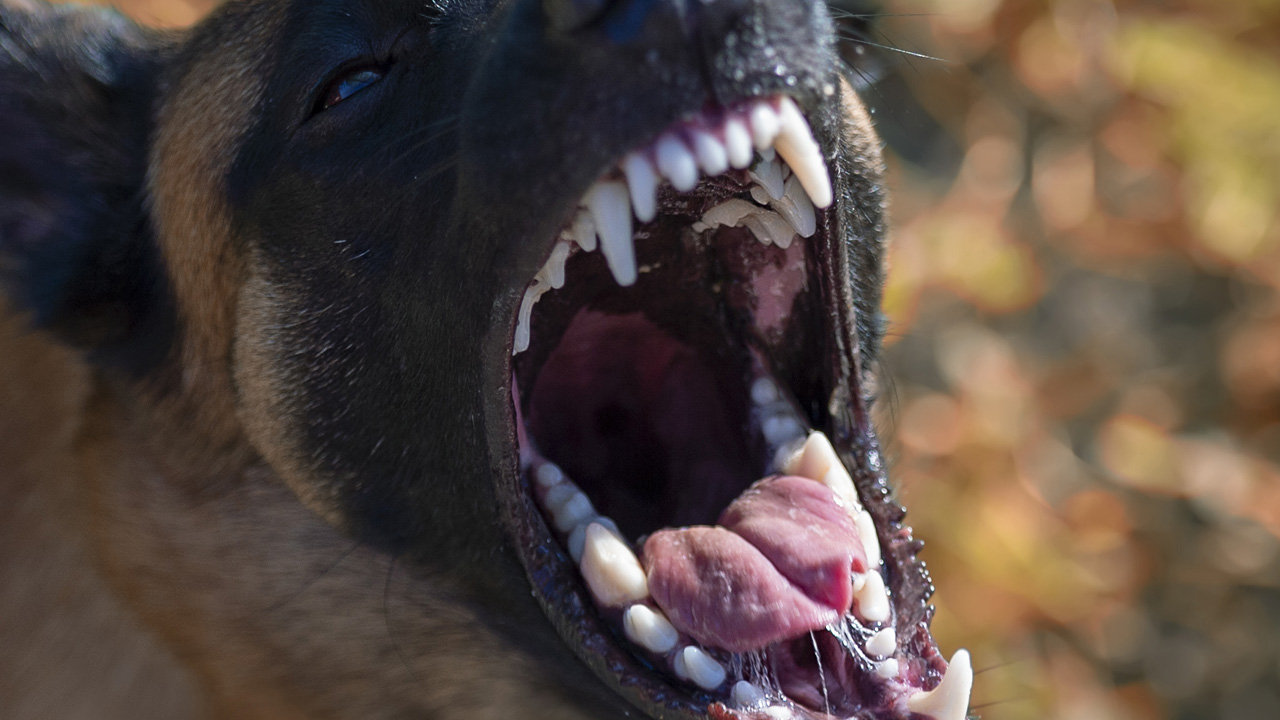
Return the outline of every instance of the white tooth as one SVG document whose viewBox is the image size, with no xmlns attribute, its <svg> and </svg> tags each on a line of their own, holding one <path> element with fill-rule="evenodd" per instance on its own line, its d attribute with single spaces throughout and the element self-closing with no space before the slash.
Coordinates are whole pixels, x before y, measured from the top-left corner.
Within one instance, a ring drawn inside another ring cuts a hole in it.
<svg viewBox="0 0 1280 720">
<path fill-rule="evenodd" d="M 632 216 L 626 183 L 615 181 L 597 182 L 588 192 L 584 200 L 599 235 L 602 250 L 609 268 L 616 282 L 624 287 L 633 285 L 637 278 L 637 265 L 632 234 Z"/>
<path fill-rule="evenodd" d="M 893 654 L 896 650 L 896 634 L 895 629 L 890 627 L 881 630 L 871 637 L 866 644 L 866 652 L 873 657 L 884 658 Z"/>
<path fill-rule="evenodd" d="M 703 131 L 693 131 L 693 147 L 699 165 L 704 173 L 709 177 L 717 176 L 725 172 L 729 167 L 727 151 L 724 145 L 712 135 Z"/>
<path fill-rule="evenodd" d="M 590 524 L 599 524 L 607 529 L 621 540 L 622 536 L 617 526 L 612 519 L 604 516 L 597 516 L 577 525 L 570 534 L 567 542 L 570 555 L 576 564 L 580 564 L 586 541 L 586 531 Z"/>
<path fill-rule="evenodd" d="M 792 225 L 799 236 L 807 238 L 812 236 L 816 231 L 816 216 L 814 207 L 797 179 L 793 176 L 785 181 L 785 193 L 782 198 L 769 203 L 771 207 L 785 217 Z"/>
<path fill-rule="evenodd" d="M 522 299 L 518 314 L 518 321 L 513 340 L 513 355 L 525 351 L 529 346 L 531 338 L 531 315 L 533 307 L 538 301 L 550 288 L 546 281 L 541 278 L 536 278 L 534 284 L 527 288 Z"/>
<path fill-rule="evenodd" d="M 745 681 L 736 682 L 731 691 L 731 698 L 738 707 L 743 708 L 749 707 L 758 703 L 764 699 L 764 695 L 762 691 L 752 683 Z"/>
<path fill-rule="evenodd" d="M 738 169 L 745 169 L 751 164 L 753 156 L 753 149 L 751 136 L 746 125 L 741 119 L 731 118 L 724 125 L 725 146 L 731 166 Z"/>
<path fill-rule="evenodd" d="M 758 405 L 774 402 L 779 400 L 779 394 L 777 386 L 770 378 L 764 377 L 760 377 L 753 382 L 750 391 L 751 397 L 754 403 Z"/>
<path fill-rule="evenodd" d="M 622 169 L 628 183 L 631 201 L 636 218 L 643 222 L 650 222 L 656 215 L 656 200 L 659 178 L 651 162 L 645 156 L 634 153 L 627 156 L 622 163 Z"/>
<path fill-rule="evenodd" d="M 774 446 L 783 444 L 790 440 L 803 436 L 803 428 L 795 418 L 788 415 L 774 415 L 763 420 L 761 424 L 761 430 L 767 442 Z"/>
<path fill-rule="evenodd" d="M 742 199 L 733 198 L 707 210 L 700 221 L 710 228 L 720 226 L 737 227 L 744 218 L 757 213 L 762 212 L 762 208 Z"/>
<path fill-rule="evenodd" d="M 752 198 L 759 204 L 763 206 L 769 205 L 772 200 L 767 191 L 761 186 L 757 184 L 753 184 L 749 191 Z"/>
<path fill-rule="evenodd" d="M 789 165 L 816 207 L 825 209 L 833 202 L 833 195 L 829 175 L 819 147 L 813 137 L 810 127 L 791 98 L 783 98 L 779 115 L 781 128 L 774 146 L 782 159 Z"/>
<path fill-rule="evenodd" d="M 726 678 L 726 671 L 720 663 L 698 647 L 688 646 L 679 653 L 689 680 L 705 690 L 713 690 L 722 685 Z"/>
<path fill-rule="evenodd" d="M 795 236 L 795 231 L 791 224 L 784 218 L 776 213 L 764 210 L 760 210 L 742 220 L 740 224 L 750 229 L 760 242 L 767 244 L 775 244 L 784 249 L 788 248 Z"/>
<path fill-rule="evenodd" d="M 657 654 L 665 654 L 675 647 L 678 640 L 678 633 L 663 614 L 644 605 L 632 605 L 623 616 L 624 630 L 628 639 Z"/>
<path fill-rule="evenodd" d="M 882 578 L 877 570 L 873 569 L 866 574 L 866 584 L 861 590 L 855 593 L 856 604 L 858 615 L 865 620 L 873 623 L 878 622 L 887 622 L 892 614 L 886 589 Z"/>
<path fill-rule="evenodd" d="M 968 709 L 970 694 L 974 677 L 969 654 L 966 650 L 958 650 L 952 658 L 941 683 L 931 691 L 917 693 L 907 699 L 907 707 L 911 712 L 931 717 L 935 720 L 964 720 Z"/>
<path fill-rule="evenodd" d="M 785 190 L 782 166 L 776 161 L 762 160 L 753 165 L 749 173 L 751 178 L 766 190 L 770 198 L 777 200 L 784 196 Z"/>
<path fill-rule="evenodd" d="M 852 586 L 855 597 L 860 593 L 867 583 L 867 574 L 855 573 L 852 576 Z"/>
<path fill-rule="evenodd" d="M 854 515 L 855 528 L 863 543 L 867 559 L 869 569 L 874 572 L 879 568 L 882 558 L 882 553 L 873 519 L 868 511 L 864 509 L 858 509 Z"/>
<path fill-rule="evenodd" d="M 584 251 L 591 252 L 597 249 L 597 235 L 594 223 L 589 212 L 584 210 L 578 213 L 569 232 L 572 238 Z"/>
<path fill-rule="evenodd" d="M 778 111 L 767 103 L 759 102 L 751 109 L 749 117 L 754 145 L 757 150 L 764 150 L 772 146 L 781 129 L 781 123 Z"/>
<path fill-rule="evenodd" d="M 675 189 L 684 192 L 692 190 L 698 183 L 698 171 L 696 158 L 681 139 L 673 135 L 665 135 L 658 139 L 656 147 L 657 166 L 662 175 L 670 180 Z"/>
<path fill-rule="evenodd" d="M 581 492 L 577 492 L 565 502 L 554 514 L 555 527 L 562 533 L 568 533 L 580 524 L 596 515 L 595 509 L 587 496 Z"/>
<path fill-rule="evenodd" d="M 565 266 L 572 247 L 567 242 L 558 242 L 551 253 L 547 261 L 541 269 L 536 277 L 544 280 L 552 289 L 559 289 L 563 287 L 565 282 Z"/>
<path fill-rule="evenodd" d="M 891 658 L 875 664 L 875 672 L 881 679 L 891 679 L 896 678 L 899 674 L 899 660 Z"/>
<path fill-rule="evenodd" d="M 833 465 L 842 465 L 834 449 L 826 435 L 819 431 L 813 431 L 807 438 L 801 450 L 783 470 L 789 474 L 821 481 Z"/>
<path fill-rule="evenodd" d="M 564 475 L 560 468 L 553 463 L 548 462 L 540 466 L 535 473 L 537 481 L 543 488 L 549 489 L 560 483 L 564 480 Z"/>
<path fill-rule="evenodd" d="M 837 462 L 831 466 L 820 481 L 829 488 L 840 498 L 845 501 L 847 509 L 850 511 L 851 515 L 855 515 L 859 512 L 861 507 L 851 477 L 842 464 Z"/>
<path fill-rule="evenodd" d="M 793 720 L 796 716 L 792 710 L 784 706 L 771 706 L 765 710 L 766 715 L 772 720 Z"/>
<path fill-rule="evenodd" d="M 607 607 L 623 607 L 642 600 L 649 596 L 646 575 L 636 556 L 622 540 L 598 523 L 592 523 L 586 528 L 584 548 L 580 566 L 581 573 L 597 602 Z"/>
<path fill-rule="evenodd" d="M 581 494 L 578 489 L 572 482 L 566 482 L 552 487 L 547 493 L 544 498 L 543 504 L 546 509 L 554 515 L 556 513 L 577 494 Z"/>
</svg>

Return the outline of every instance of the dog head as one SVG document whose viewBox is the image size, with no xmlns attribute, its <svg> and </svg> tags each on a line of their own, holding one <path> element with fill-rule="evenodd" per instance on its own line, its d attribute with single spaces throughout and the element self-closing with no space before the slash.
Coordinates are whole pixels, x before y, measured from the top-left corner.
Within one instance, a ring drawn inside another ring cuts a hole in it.
<svg viewBox="0 0 1280 720">
<path fill-rule="evenodd" d="M 511 652 L 557 670 L 564 704 L 619 718 L 637 708 L 654 717 L 964 717 L 968 694 L 967 659 L 948 670 L 929 634 L 929 582 L 899 508 L 890 501 L 867 409 L 867 364 L 878 348 L 883 192 L 876 138 L 841 70 L 826 6 L 809 0 L 235 0 L 180 35 L 143 30 L 110 13 L 9 1 L 0 17 L 0 271 L 12 302 L 39 326 L 85 352 L 130 417 L 168 432 L 189 482 L 258 467 L 339 532 L 413 569 Z"/>
</svg>

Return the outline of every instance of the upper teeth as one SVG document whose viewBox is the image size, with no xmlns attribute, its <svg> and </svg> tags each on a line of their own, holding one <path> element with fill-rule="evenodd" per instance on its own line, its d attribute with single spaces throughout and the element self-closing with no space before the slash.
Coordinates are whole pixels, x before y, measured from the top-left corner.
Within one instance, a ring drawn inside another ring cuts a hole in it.
<svg viewBox="0 0 1280 720">
<path fill-rule="evenodd" d="M 703 117 L 661 135 L 651 146 L 628 154 L 619 164 L 620 176 L 598 181 L 585 193 L 580 210 L 521 300 L 513 353 L 523 352 L 529 345 L 532 308 L 545 292 L 564 287 L 564 267 L 573 243 L 588 253 L 600 247 L 615 281 L 624 287 L 636 283 L 638 272 L 632 222 L 647 223 L 657 216 L 657 189 L 665 179 L 680 193 L 695 189 L 701 176 L 714 177 L 734 168 L 749 169 L 754 184 L 751 195 L 760 205 L 734 198 L 725 202 L 731 209 L 712 208 L 693 228 L 700 232 L 717 226 L 746 227 L 763 243 L 788 248 L 796 235 L 808 238 L 816 232 L 815 208 L 826 208 L 834 201 L 829 175 L 819 147 L 795 101 L 785 97 L 775 100 L 758 100 L 744 108 L 728 112 L 715 124 Z"/>
<path fill-rule="evenodd" d="M 917 693 L 907 698 L 906 704 L 909 711 L 938 720 L 965 720 L 974 676 L 968 651 L 959 650 L 954 655 L 940 684 L 931 691 Z"/>
</svg>

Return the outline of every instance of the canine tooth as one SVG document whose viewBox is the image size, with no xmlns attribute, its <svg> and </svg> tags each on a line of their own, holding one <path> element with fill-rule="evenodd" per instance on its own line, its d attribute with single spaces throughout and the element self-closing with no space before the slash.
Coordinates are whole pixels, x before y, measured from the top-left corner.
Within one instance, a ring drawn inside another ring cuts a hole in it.
<svg viewBox="0 0 1280 720">
<path fill-rule="evenodd" d="M 604 527 L 620 539 L 623 537 L 616 524 L 612 519 L 604 516 L 590 517 L 589 521 L 581 522 L 574 528 L 570 534 L 567 542 L 570 555 L 576 564 L 580 564 L 584 551 L 586 539 L 586 531 L 590 524 L 598 524 Z"/>
<path fill-rule="evenodd" d="M 637 604 L 630 607 L 623 616 L 623 624 L 626 635 L 631 641 L 657 654 L 665 654 L 674 648 L 679 638 L 677 631 L 663 614 L 644 605 Z"/>
<path fill-rule="evenodd" d="M 752 163 L 753 151 L 752 139 L 746 125 L 741 119 L 731 118 L 724 125 L 725 146 L 731 166 L 738 169 L 745 169 Z"/>
<path fill-rule="evenodd" d="M 628 183 L 631 202 L 636 218 L 643 222 L 650 222 L 656 215 L 656 196 L 659 183 L 659 177 L 651 162 L 642 155 L 634 153 L 627 156 L 622 163 L 622 169 Z"/>
<path fill-rule="evenodd" d="M 855 593 L 856 603 L 858 614 L 864 619 L 870 622 L 887 622 L 892 614 L 886 589 L 882 578 L 877 570 L 873 569 L 866 574 L 866 584 L 861 590 Z"/>
<path fill-rule="evenodd" d="M 648 595 L 647 577 L 636 556 L 623 541 L 599 523 L 592 523 L 586 527 L 584 549 L 580 564 L 581 573 L 596 600 L 606 607 L 622 607 L 645 599 Z"/>
<path fill-rule="evenodd" d="M 625 183 L 616 181 L 597 182 L 588 192 L 585 202 L 599 235 L 602 250 L 609 268 L 618 284 L 625 287 L 634 284 L 637 278 L 637 265 L 632 234 L 632 217 L 628 190 Z"/>
<path fill-rule="evenodd" d="M 726 676 L 725 668 L 721 664 L 700 648 L 693 646 L 687 646 L 679 654 L 689 679 L 704 690 L 714 690 L 724 683 Z"/>
<path fill-rule="evenodd" d="M 656 147 L 657 166 L 662 175 L 669 179 L 675 189 L 684 192 L 691 190 L 698 184 L 698 170 L 696 158 L 681 139 L 673 135 L 664 135 L 658 141 Z"/>
<path fill-rule="evenodd" d="M 799 236 L 807 238 L 812 236 L 816 231 L 816 211 L 798 179 L 794 175 L 785 181 L 785 191 L 781 198 L 769 203 L 771 207 L 785 217 L 792 225 Z"/>
<path fill-rule="evenodd" d="M 731 697 L 735 704 L 741 707 L 749 707 L 755 705 L 765 698 L 762 691 L 752 683 L 744 680 L 736 682 L 731 691 Z"/>
<path fill-rule="evenodd" d="M 591 252 L 595 251 L 597 247 L 597 233 L 589 212 L 584 210 L 578 213 L 569 231 L 572 238 L 584 251 Z"/>
<path fill-rule="evenodd" d="M 729 168 L 729 162 L 726 147 L 712 135 L 703 131 L 694 131 L 693 136 L 693 148 L 700 167 L 707 176 L 712 177 L 722 174 Z"/>
<path fill-rule="evenodd" d="M 764 150 L 771 147 L 778 136 L 781 129 L 780 114 L 767 103 L 759 102 L 751 109 L 749 117 L 755 149 Z"/>
<path fill-rule="evenodd" d="M 780 396 L 776 385 L 770 378 L 762 377 L 755 380 L 752 384 L 750 391 L 752 400 L 755 404 L 760 405 L 778 401 Z"/>
<path fill-rule="evenodd" d="M 896 632 L 894 628 L 890 627 L 881 630 L 871 637 L 866 644 L 866 651 L 870 656 L 884 658 L 893 654 L 896 650 Z"/>
<path fill-rule="evenodd" d="M 555 525 L 560 532 L 568 533 L 585 520 L 595 517 L 596 512 L 589 498 L 579 491 L 566 500 L 554 514 Z"/>
<path fill-rule="evenodd" d="M 561 483 L 564 479 L 564 475 L 561 469 L 553 463 L 548 462 L 541 465 L 537 470 L 535 474 L 538 483 L 544 488 L 549 489 Z"/>
<path fill-rule="evenodd" d="M 817 208 L 826 208 L 833 202 L 833 195 L 829 175 L 819 147 L 814 139 L 809 125 L 792 99 L 783 97 L 779 115 L 781 128 L 774 145 L 779 155 L 790 167 Z"/>
<path fill-rule="evenodd" d="M 762 206 L 768 206 L 772 200 L 767 191 L 761 186 L 757 184 L 753 184 L 749 190 L 752 199 Z"/>
<path fill-rule="evenodd" d="M 783 174 L 781 165 L 775 161 L 761 160 L 754 165 L 749 172 L 750 177 L 758 184 L 765 189 L 771 199 L 776 200 L 781 199 L 784 195 L 785 191 Z"/>
<path fill-rule="evenodd" d="M 882 558 L 882 553 L 873 519 L 867 509 L 861 509 L 854 514 L 855 527 L 863 543 L 869 568 L 874 572 L 880 565 Z"/>
<path fill-rule="evenodd" d="M 891 658 L 875 664 L 875 674 L 883 679 L 892 679 L 898 676 L 900 671 L 899 660 Z"/>
<path fill-rule="evenodd" d="M 969 654 L 966 650 L 961 649 L 955 653 L 940 684 L 932 690 L 918 693 L 908 698 L 906 702 L 908 708 L 911 712 L 928 716 L 937 720 L 964 720 L 967 712 L 974 677 Z"/>
</svg>

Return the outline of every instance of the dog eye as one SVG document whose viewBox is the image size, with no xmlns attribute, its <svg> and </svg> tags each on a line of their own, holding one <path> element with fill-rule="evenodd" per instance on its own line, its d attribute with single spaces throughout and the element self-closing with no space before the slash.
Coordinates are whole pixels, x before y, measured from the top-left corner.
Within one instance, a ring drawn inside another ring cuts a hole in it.
<svg viewBox="0 0 1280 720">
<path fill-rule="evenodd" d="M 315 112 L 326 110 L 351 97 L 357 93 L 381 80 L 385 74 L 382 69 L 371 67 L 361 67 L 346 72 L 329 83 Z"/>
</svg>

